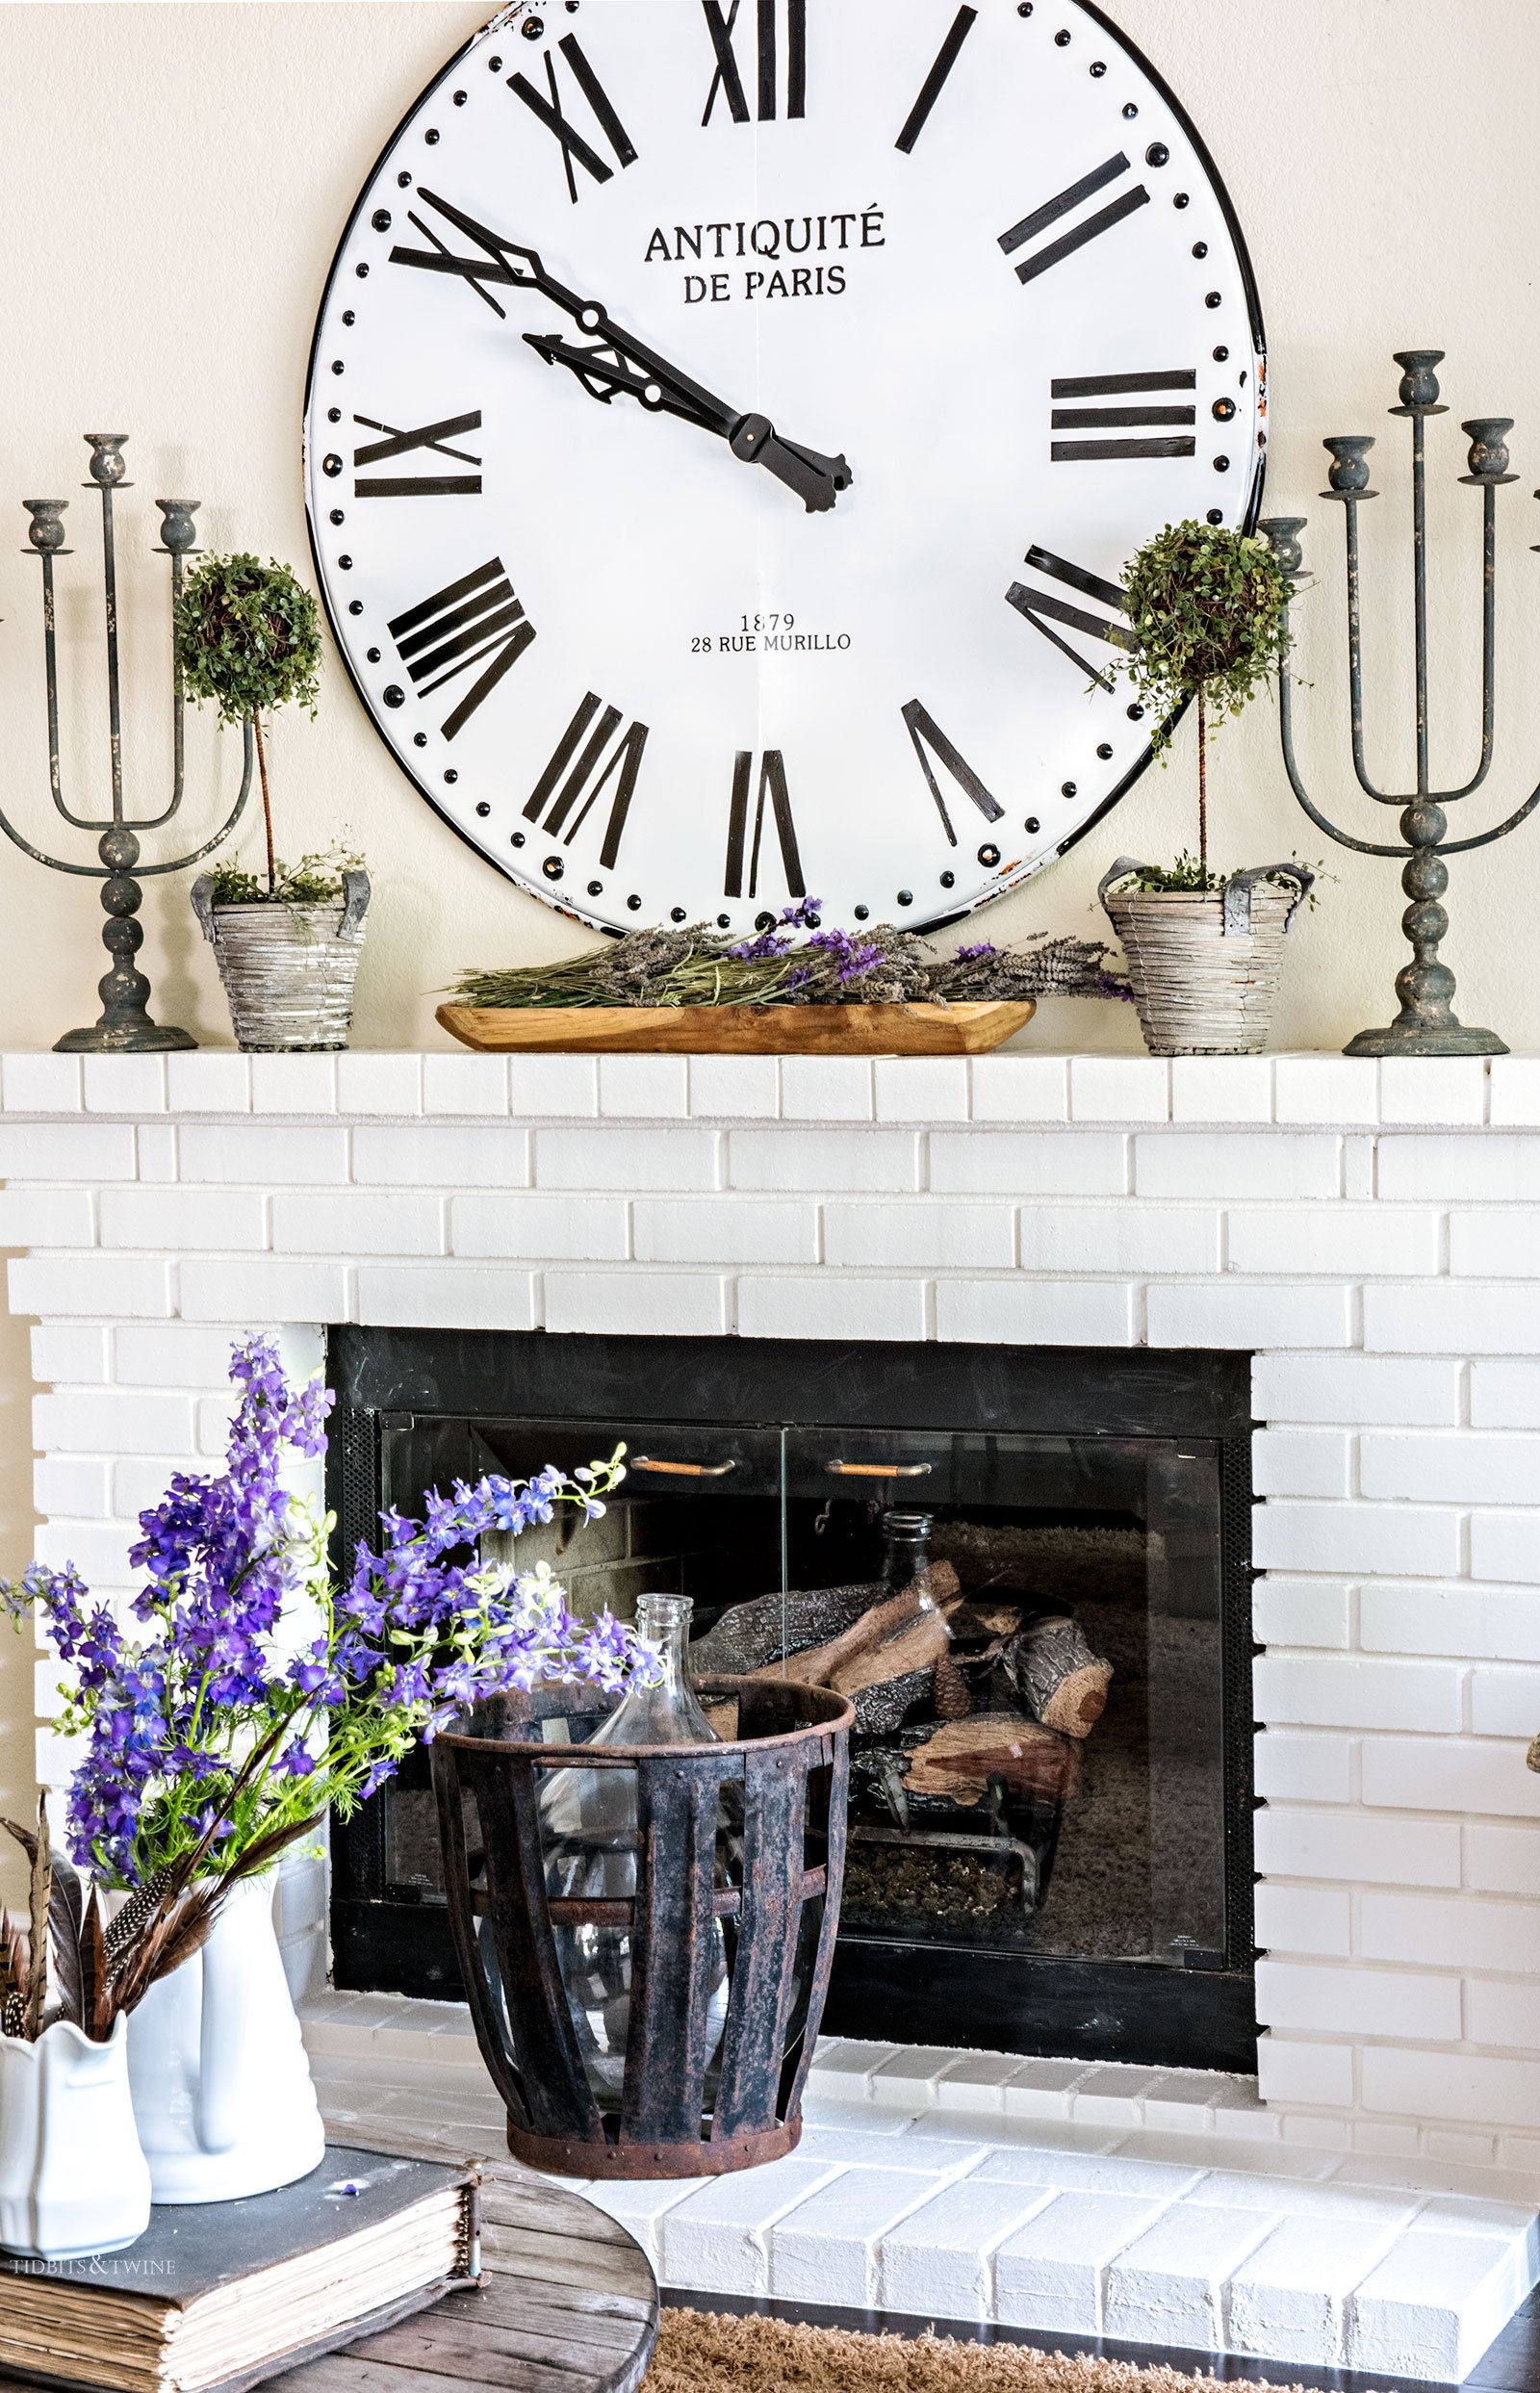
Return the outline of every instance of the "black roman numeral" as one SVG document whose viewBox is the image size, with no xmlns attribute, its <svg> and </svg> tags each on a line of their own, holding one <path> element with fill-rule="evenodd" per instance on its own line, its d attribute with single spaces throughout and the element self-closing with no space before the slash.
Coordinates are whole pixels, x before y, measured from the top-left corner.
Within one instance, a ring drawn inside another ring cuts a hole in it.
<svg viewBox="0 0 1540 2393">
<path fill-rule="evenodd" d="M 649 734 L 648 726 L 633 721 L 610 749 L 623 721 L 622 711 L 589 691 L 580 704 L 524 810 L 525 817 L 570 847 L 608 785 L 615 784 L 600 857 L 602 866 L 612 869 L 617 862 Z"/>
<path fill-rule="evenodd" d="M 806 116 L 808 0 L 751 0 L 757 28 L 757 113 L 758 122 L 777 120 L 781 96 L 780 11 L 785 7 L 784 72 L 784 115 L 790 120 Z M 724 15 L 724 0 L 701 0 L 717 63 L 702 122 L 709 125 L 719 98 L 724 99 L 733 124 L 750 123 L 751 108 L 733 39 L 745 0 L 728 0 Z"/>
<path fill-rule="evenodd" d="M 1064 189 L 999 237 L 999 244 L 1008 257 L 1131 169 L 1126 154 L 1119 152 L 1073 184 Z M 1041 247 L 1015 268 L 1019 281 L 1028 283 L 1147 204 L 1151 195 L 1141 183 Z"/>
<path fill-rule="evenodd" d="M 977 18 L 978 9 L 972 6 L 963 6 L 960 10 L 925 82 L 896 143 L 898 150 L 907 155 L 911 154 L 957 62 L 963 44 Z"/>
<path fill-rule="evenodd" d="M 760 761 L 752 839 L 749 845 L 749 806 L 754 785 L 754 753 L 736 753 L 730 813 L 724 893 L 731 899 L 745 895 L 745 854 L 748 849 L 748 898 L 758 898 L 762 842 L 768 799 L 788 894 L 796 900 L 808 895 L 791 807 L 783 752 L 765 751 Z"/>
<path fill-rule="evenodd" d="M 388 630 L 420 698 L 424 698 L 484 662 L 486 667 L 441 726 L 444 738 L 452 740 L 537 636 L 499 559 L 495 558 L 391 620 Z"/>
<path fill-rule="evenodd" d="M 354 450 L 355 499 L 423 496 L 478 495 L 482 493 L 481 457 L 449 445 L 450 441 L 481 428 L 482 416 L 478 410 L 420 427 L 402 429 L 378 421 L 355 415 L 354 424 L 384 437 Z M 411 456 L 415 452 L 424 452 L 477 469 L 474 473 L 449 474 L 416 472 L 403 475 L 360 474 L 359 469 L 373 468 Z"/>
<path fill-rule="evenodd" d="M 1195 369 L 1056 378 L 1051 381 L 1052 431 L 1097 435 L 1051 442 L 1051 459 L 1056 462 L 1098 462 L 1128 458 L 1181 458 L 1195 455 L 1195 428 L 1161 432 L 1134 427 L 1196 427 L 1195 400 L 1190 403 L 1128 404 L 1128 398 L 1173 391 L 1196 392 Z M 1108 406 L 1067 405 L 1060 402 L 1122 398 L 1124 404 Z"/>
<path fill-rule="evenodd" d="M 1004 811 L 980 777 L 942 732 L 921 702 L 916 699 L 903 708 L 903 717 L 919 762 L 936 804 L 949 846 L 957 847 L 958 837 L 931 757 L 932 752 L 988 822 L 1001 820 Z"/>
<path fill-rule="evenodd" d="M 509 87 L 560 144 L 570 198 L 575 205 L 579 195 L 574 167 L 579 166 L 599 185 L 612 179 L 613 170 L 592 142 L 577 128 L 564 111 L 554 58 L 549 47 L 544 56 L 550 96 L 543 95 L 522 71 L 507 78 Z M 621 168 L 635 163 L 638 154 L 620 117 L 575 35 L 563 35 L 558 46 L 600 130 Z"/>
<path fill-rule="evenodd" d="M 1059 623 L 1123 650 L 1132 646 L 1132 635 L 1124 626 L 1048 593 L 1016 581 L 1007 593 L 1008 600 L 1042 636 L 1106 691 L 1114 690 L 1114 682 L 1051 627 Z M 1125 593 L 1116 585 L 1036 545 L 1027 552 L 1026 564 L 1040 574 L 1116 610 L 1126 611 Z"/>
</svg>

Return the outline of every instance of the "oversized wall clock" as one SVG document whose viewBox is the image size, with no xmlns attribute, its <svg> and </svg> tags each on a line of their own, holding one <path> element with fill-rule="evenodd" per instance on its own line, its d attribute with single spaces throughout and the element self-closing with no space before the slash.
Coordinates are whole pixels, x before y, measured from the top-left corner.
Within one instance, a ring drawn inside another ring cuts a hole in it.
<svg viewBox="0 0 1540 2393">
<path fill-rule="evenodd" d="M 1158 74 L 1083 0 L 522 0 L 467 45 L 417 103 L 374 167 L 341 243 L 320 315 L 308 399 L 306 488 L 317 564 L 339 643 L 372 719 L 424 796 L 506 875 L 585 921 L 613 930 L 704 917 L 741 930 L 808 894 L 836 921 L 939 922 L 997 897 L 1059 856 L 1147 762 L 1150 729 L 1117 672 L 1121 569 L 1145 536 L 1186 516 L 1235 526 L 1254 520 L 1267 432 L 1260 315 L 1240 231 L 1200 139 Z"/>
</svg>

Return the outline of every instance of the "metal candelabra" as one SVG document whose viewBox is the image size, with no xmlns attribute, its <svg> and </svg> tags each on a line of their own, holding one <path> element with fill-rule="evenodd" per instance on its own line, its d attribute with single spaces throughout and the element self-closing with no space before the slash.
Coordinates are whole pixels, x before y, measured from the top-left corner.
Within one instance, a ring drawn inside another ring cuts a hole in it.
<svg viewBox="0 0 1540 2393">
<path fill-rule="evenodd" d="M 124 810 L 114 501 L 116 491 L 130 488 L 122 450 L 128 435 L 86 434 L 91 453 L 88 487 L 99 491 L 102 518 L 112 813 L 100 820 L 73 813 L 64 800 L 60 758 L 54 569 L 56 558 L 72 553 L 64 547 L 64 500 L 25 500 L 31 548 L 41 560 L 49 765 L 52 799 L 61 817 L 74 828 L 98 834 L 97 863 L 76 862 L 48 854 L 26 838 L 1 811 L 0 827 L 25 854 L 55 870 L 100 881 L 105 922 L 100 936 L 113 962 L 97 987 L 104 1010 L 94 1026 L 69 1032 L 56 1042 L 60 1052 L 150 1052 L 190 1049 L 198 1043 L 188 1031 L 154 1023 L 147 1011 L 151 984 L 133 961 L 144 939 L 139 917 L 142 880 L 187 869 L 220 844 L 241 817 L 251 788 L 254 748 L 250 724 L 245 725 L 243 779 L 234 808 L 219 831 L 187 856 L 141 865 L 140 833 L 157 829 L 178 813 L 184 791 L 184 693 L 173 663 L 173 775 L 170 801 L 160 813 L 130 819 Z M 197 501 L 159 500 L 163 546 L 156 553 L 169 555 L 172 605 L 181 594 L 184 559 L 194 551 Z"/>
<path fill-rule="evenodd" d="M 1280 730 L 1285 763 L 1295 794 L 1311 821 L 1342 845 L 1366 855 L 1403 858 L 1402 887 L 1409 902 L 1401 923 L 1415 959 L 1396 978 L 1401 1011 L 1388 1027 L 1362 1032 L 1345 1051 L 1353 1055 L 1450 1056 L 1506 1053 L 1496 1034 L 1461 1025 L 1452 1010 L 1456 978 L 1438 954 L 1450 921 L 1441 901 L 1450 882 L 1445 859 L 1490 845 L 1518 827 L 1540 804 L 1540 786 L 1507 820 L 1476 836 L 1447 842 L 1448 807 L 1473 794 L 1486 779 L 1494 757 L 1496 491 L 1514 479 L 1505 444 L 1512 419 L 1474 419 L 1461 426 L 1471 441 L 1466 483 L 1483 492 L 1484 525 L 1482 728 L 1478 769 L 1461 787 L 1438 792 L 1430 787 L 1427 686 L 1428 648 L 1425 497 L 1425 427 L 1428 418 L 1445 413 L 1435 370 L 1446 354 L 1437 349 L 1395 353 L 1402 372 L 1399 404 L 1388 412 L 1410 421 L 1412 444 L 1416 790 L 1397 796 L 1375 787 L 1365 767 L 1358 508 L 1379 495 L 1369 487 L 1372 436 L 1338 436 L 1323 442 L 1332 458 L 1326 497 L 1343 506 L 1346 529 L 1351 749 L 1358 783 L 1369 799 L 1401 809 L 1399 843 L 1367 841 L 1339 829 L 1312 801 L 1301 777 L 1294 745 L 1291 682 L 1287 670 L 1280 674 Z M 1276 517 L 1261 526 L 1291 581 L 1304 571 L 1299 536 L 1307 518 Z"/>
</svg>

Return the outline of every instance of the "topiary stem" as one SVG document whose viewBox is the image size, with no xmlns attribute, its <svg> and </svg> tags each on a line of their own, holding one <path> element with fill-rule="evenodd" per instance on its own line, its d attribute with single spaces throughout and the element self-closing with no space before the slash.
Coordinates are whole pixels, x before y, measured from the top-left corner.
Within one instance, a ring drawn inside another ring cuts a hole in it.
<svg viewBox="0 0 1540 2393">
<path fill-rule="evenodd" d="M 1206 889 L 1208 875 L 1208 827 L 1206 763 L 1206 714 L 1204 691 L 1200 684 L 1197 693 L 1197 726 L 1199 802 L 1199 858 L 1203 886 Z M 264 791 L 266 797 L 266 784 L 264 780 Z"/>
<path fill-rule="evenodd" d="M 259 709 L 254 709 L 252 717 L 259 766 L 266 835 L 268 882 L 270 897 L 274 894 L 276 879 L 272 820 L 264 738 Z"/>
</svg>

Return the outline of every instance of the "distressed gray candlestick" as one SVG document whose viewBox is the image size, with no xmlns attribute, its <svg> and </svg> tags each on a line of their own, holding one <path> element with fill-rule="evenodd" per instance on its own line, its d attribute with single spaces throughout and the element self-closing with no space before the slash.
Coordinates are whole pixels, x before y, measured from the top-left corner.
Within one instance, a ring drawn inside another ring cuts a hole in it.
<svg viewBox="0 0 1540 2393">
<path fill-rule="evenodd" d="M 100 881 L 104 943 L 112 962 L 98 988 L 104 1010 L 95 1025 L 70 1032 L 57 1042 L 56 1052 L 151 1052 L 195 1048 L 196 1039 L 182 1029 L 155 1024 L 147 1011 L 151 984 L 133 961 L 144 939 L 139 914 L 142 879 L 182 871 L 204 858 L 227 836 L 244 810 L 253 778 L 253 740 L 249 724 L 245 727 L 243 779 L 235 805 L 219 831 L 196 849 L 170 860 L 141 865 L 140 833 L 158 829 L 178 813 L 184 791 L 184 697 L 174 664 L 172 701 L 173 766 L 170 801 L 159 813 L 130 818 L 124 807 L 114 492 L 129 488 L 122 450 L 128 435 L 89 434 L 90 482 L 101 502 L 107 664 L 111 813 L 99 819 L 75 814 L 64 802 L 61 773 L 54 564 L 64 549 L 64 500 L 25 500 L 31 549 L 41 560 L 49 776 L 53 803 L 64 822 L 98 836 L 95 864 L 58 858 L 32 843 L 0 810 L 0 827 L 24 853 L 52 869 Z M 194 552 L 196 501 L 161 500 L 163 554 L 169 555 L 172 607 L 181 592 L 184 558 Z"/>
<path fill-rule="evenodd" d="M 1401 1011 L 1388 1027 L 1361 1032 L 1345 1050 L 1351 1055 L 1453 1056 L 1506 1053 L 1504 1042 L 1493 1032 L 1462 1026 L 1452 1009 L 1456 979 L 1439 956 L 1450 919 L 1441 902 L 1450 882 L 1445 859 L 1488 846 L 1515 829 L 1540 805 L 1540 786 L 1505 821 L 1479 835 L 1448 842 L 1448 808 L 1473 794 L 1486 780 L 1493 759 L 1495 709 L 1495 634 L 1496 490 L 1513 480 L 1506 443 L 1512 419 L 1469 419 L 1462 427 L 1471 442 L 1465 483 L 1483 491 L 1484 519 L 1482 727 L 1479 761 L 1475 774 L 1459 788 L 1435 792 L 1430 786 L 1427 693 L 1428 639 L 1425 496 L 1425 424 L 1444 412 L 1435 371 L 1445 352 L 1420 350 L 1395 353 L 1402 373 L 1395 415 L 1410 421 L 1412 440 L 1416 789 L 1400 795 L 1381 791 L 1370 779 L 1365 762 L 1358 508 L 1379 495 L 1369 487 L 1372 436 L 1336 436 L 1323 443 L 1332 458 L 1326 498 L 1343 505 L 1346 535 L 1351 753 L 1358 785 L 1373 802 L 1401 809 L 1400 843 L 1371 842 L 1340 830 L 1311 800 L 1299 770 L 1294 740 L 1290 676 L 1280 673 L 1280 732 L 1285 763 L 1295 794 L 1310 820 L 1340 844 L 1367 855 L 1405 859 L 1401 885 L 1409 902 L 1401 923 L 1414 957 L 1396 978 Z M 1277 516 L 1261 526 L 1287 576 L 1296 580 L 1304 571 L 1299 536 L 1307 519 Z"/>
</svg>

